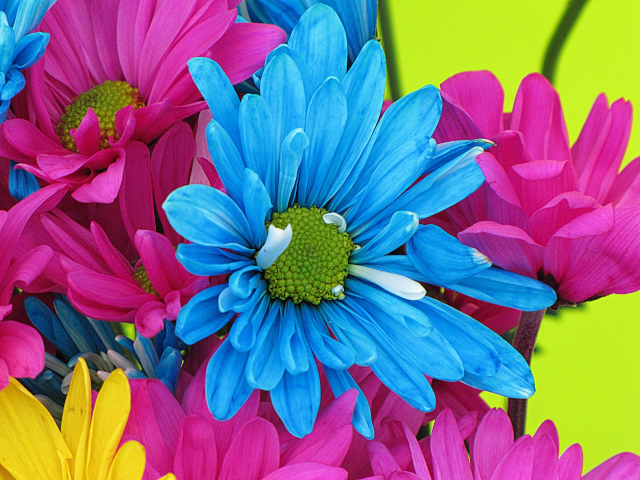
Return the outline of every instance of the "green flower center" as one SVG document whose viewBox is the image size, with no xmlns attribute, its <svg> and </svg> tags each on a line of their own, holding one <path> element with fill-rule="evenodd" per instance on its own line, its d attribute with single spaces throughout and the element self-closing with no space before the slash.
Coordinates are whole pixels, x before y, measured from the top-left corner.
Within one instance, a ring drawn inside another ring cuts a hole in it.
<svg viewBox="0 0 640 480">
<path fill-rule="evenodd" d="M 130 105 L 136 110 L 146 105 L 139 95 L 137 88 L 133 88 L 125 81 L 107 81 L 79 95 L 71 105 L 67 106 L 56 129 L 56 133 L 59 137 L 64 147 L 73 151 L 78 151 L 74 140 L 70 133 L 70 129 L 77 129 L 85 116 L 89 108 L 93 109 L 99 119 L 100 129 L 100 149 L 109 148 L 109 137 L 118 138 L 115 126 L 115 115 L 121 109 Z"/>
<path fill-rule="evenodd" d="M 155 294 L 153 295 L 160 296 L 156 290 L 153 286 L 149 278 L 146 270 L 144 266 L 140 264 L 136 269 L 134 273 L 134 278 L 146 293 Z"/>
<path fill-rule="evenodd" d="M 290 223 L 293 233 L 290 245 L 264 273 L 264 277 L 267 279 L 270 296 L 274 299 L 286 300 L 291 299 L 295 304 L 304 301 L 318 305 L 322 299 L 331 300 L 344 297 L 343 292 L 344 280 L 348 272 L 348 259 L 355 246 L 347 233 L 338 233 L 336 225 L 324 223 L 323 216 L 329 212 L 315 207 L 305 208 L 295 205 L 282 213 L 274 213 L 269 224 L 284 229 Z"/>
</svg>

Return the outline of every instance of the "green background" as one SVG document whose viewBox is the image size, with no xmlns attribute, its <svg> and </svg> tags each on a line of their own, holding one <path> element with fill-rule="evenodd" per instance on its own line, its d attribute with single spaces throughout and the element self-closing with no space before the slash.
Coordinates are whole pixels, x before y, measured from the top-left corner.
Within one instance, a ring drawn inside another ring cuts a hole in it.
<svg viewBox="0 0 640 480">
<path fill-rule="evenodd" d="M 586 471 L 622 450 L 640 453 L 640 413 L 638 409 L 640 389 L 640 364 L 638 350 L 640 343 L 640 293 L 622 296 L 613 295 L 588 304 L 580 309 L 563 309 L 559 319 L 547 317 L 543 323 L 538 341 L 541 351 L 534 356 L 532 367 L 536 381 L 537 392 L 529 403 L 528 433 L 533 433 L 541 422 L 549 418 L 556 423 L 560 435 L 561 451 L 573 443 L 580 443 L 584 450 Z M 444 1 L 388 0 L 401 92 L 406 94 L 430 83 L 437 86 L 448 77 L 461 71 L 489 69 L 500 79 L 505 91 L 505 110 L 510 112 L 520 80 L 530 72 L 540 71 L 546 46 L 566 6 L 565 1 L 553 0 L 520 1 L 496 0 L 474 1 L 470 0 Z M 611 102 L 620 97 L 633 101 L 640 101 L 640 40 L 637 27 L 640 23 L 640 2 L 591 0 L 586 6 L 563 49 L 556 75 L 555 85 L 560 94 L 571 143 L 575 140 L 597 95 L 604 91 Z M 625 163 L 640 155 L 640 126 L 634 126 Z M 490 399 L 494 405 L 501 405 L 500 400 Z"/>
</svg>

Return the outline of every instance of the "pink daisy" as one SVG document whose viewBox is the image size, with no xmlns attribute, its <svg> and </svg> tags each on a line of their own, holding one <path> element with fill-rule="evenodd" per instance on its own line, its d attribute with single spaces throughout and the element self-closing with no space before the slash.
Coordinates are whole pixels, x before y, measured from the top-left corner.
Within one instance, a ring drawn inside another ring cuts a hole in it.
<svg viewBox="0 0 640 480">
<path fill-rule="evenodd" d="M 46 182 L 71 185 L 74 199 L 80 202 L 110 203 L 116 198 L 122 182 L 125 163 L 132 141 L 151 142 L 177 121 L 204 109 L 205 105 L 187 70 L 187 60 L 195 56 L 207 56 L 217 61 L 234 83 L 244 80 L 263 65 L 267 53 L 285 40 L 285 34 L 279 28 L 267 25 L 235 23 L 237 0 L 64 0 L 56 3 L 43 20 L 41 30 L 51 33 L 51 41 L 42 60 L 28 72 L 28 87 L 13 105 L 17 118 L 0 125 L 0 155 L 16 160 L 20 167 L 34 174 Z"/>
</svg>

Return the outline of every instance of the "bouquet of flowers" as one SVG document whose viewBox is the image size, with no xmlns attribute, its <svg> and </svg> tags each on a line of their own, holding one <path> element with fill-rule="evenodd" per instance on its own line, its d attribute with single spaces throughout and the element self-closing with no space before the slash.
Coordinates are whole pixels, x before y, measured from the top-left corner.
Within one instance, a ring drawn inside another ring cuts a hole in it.
<svg viewBox="0 0 640 480">
<path fill-rule="evenodd" d="M 582 448 L 576 443 L 560 454 L 557 429 L 547 420 L 532 436 L 523 434 L 527 400 L 536 390 L 529 364 L 544 311 L 640 290 L 640 180 L 638 159 L 619 172 L 631 129 L 630 104 L 598 97 L 577 141 L 570 147 L 558 95 L 545 76 L 532 74 L 523 79 L 511 113 L 504 113 L 502 86 L 490 72 L 465 72 L 392 101 L 384 102 L 388 66 L 377 32 L 377 0 L 2 0 L 1 11 L 0 236 L 0 479 L 270 479 L 483 479 L 640 479 L 640 456 L 621 452 L 583 476 Z M 487 406 L 480 393 L 487 391 L 509 398 L 508 412 Z"/>
</svg>

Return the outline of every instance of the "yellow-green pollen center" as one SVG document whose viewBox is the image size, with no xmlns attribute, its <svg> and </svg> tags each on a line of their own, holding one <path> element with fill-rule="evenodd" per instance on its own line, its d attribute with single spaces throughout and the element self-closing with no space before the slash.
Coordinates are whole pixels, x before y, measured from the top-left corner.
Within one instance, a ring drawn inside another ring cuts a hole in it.
<svg viewBox="0 0 640 480">
<path fill-rule="evenodd" d="M 295 205 L 282 213 L 274 213 L 271 222 L 266 226 L 273 225 L 284 230 L 287 225 L 291 225 L 293 233 L 290 245 L 264 273 L 270 295 L 274 299 L 286 300 L 291 299 L 295 304 L 304 301 L 318 305 L 322 299 L 331 300 L 344 297 L 342 290 L 348 271 L 348 258 L 355 245 L 347 233 L 338 233 L 336 225 L 324 223 L 323 217 L 328 211 L 316 207 L 304 208 Z"/>
<path fill-rule="evenodd" d="M 153 286 L 149 278 L 146 270 L 144 266 L 140 264 L 136 269 L 134 273 L 134 278 L 145 292 L 159 296 L 158 292 L 156 290 Z"/>
<path fill-rule="evenodd" d="M 109 137 L 118 140 L 115 124 L 115 115 L 121 109 L 131 105 L 136 110 L 146 105 L 140 96 L 137 88 L 132 88 L 126 81 L 107 81 L 79 95 L 71 105 L 67 106 L 56 129 L 56 133 L 59 137 L 64 147 L 73 151 L 78 151 L 74 140 L 70 133 L 70 129 L 77 129 L 85 116 L 89 108 L 93 109 L 99 119 L 100 131 L 100 149 L 110 148 Z"/>
</svg>

